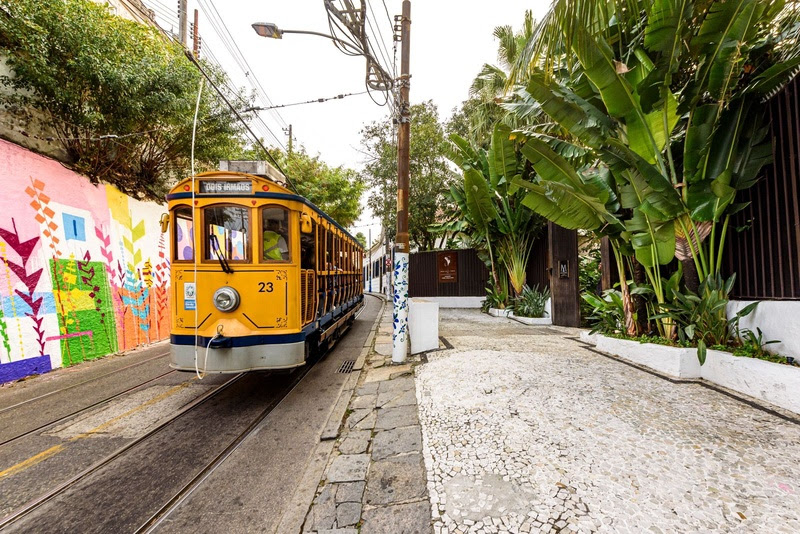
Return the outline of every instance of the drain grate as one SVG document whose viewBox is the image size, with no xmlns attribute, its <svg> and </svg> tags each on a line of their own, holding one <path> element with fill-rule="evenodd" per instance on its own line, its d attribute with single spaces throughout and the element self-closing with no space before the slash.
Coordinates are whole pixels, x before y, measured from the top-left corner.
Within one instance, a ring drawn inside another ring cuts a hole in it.
<svg viewBox="0 0 800 534">
<path fill-rule="evenodd" d="M 346 374 L 352 372 L 355 362 L 354 360 L 345 360 L 340 367 L 337 372 L 337 373 Z"/>
</svg>

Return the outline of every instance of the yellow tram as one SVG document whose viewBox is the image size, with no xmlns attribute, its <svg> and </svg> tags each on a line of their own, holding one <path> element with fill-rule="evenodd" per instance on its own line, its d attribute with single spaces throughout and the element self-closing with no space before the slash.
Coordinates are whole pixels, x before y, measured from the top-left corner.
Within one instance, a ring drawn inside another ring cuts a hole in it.
<svg viewBox="0 0 800 534">
<path fill-rule="evenodd" d="M 171 368 L 224 374 L 261 369 L 286 369 L 303 365 L 312 354 L 324 349 L 349 326 L 363 302 L 362 246 L 353 236 L 305 198 L 295 194 L 273 180 L 250 174 L 217 171 L 205 173 L 180 181 L 167 195 L 169 214 L 162 219 L 162 229 L 170 228 L 172 292 Z"/>
</svg>

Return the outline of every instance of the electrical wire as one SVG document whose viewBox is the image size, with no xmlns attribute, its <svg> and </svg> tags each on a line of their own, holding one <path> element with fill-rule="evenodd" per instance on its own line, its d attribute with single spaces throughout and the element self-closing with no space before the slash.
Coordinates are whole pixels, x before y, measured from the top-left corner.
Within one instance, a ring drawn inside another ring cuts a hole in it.
<svg viewBox="0 0 800 534">
<path fill-rule="evenodd" d="M 192 224 L 193 236 L 196 241 L 197 235 L 197 227 L 195 223 L 195 213 L 196 209 L 195 194 L 196 189 L 195 160 L 195 152 L 196 132 L 201 98 L 205 80 L 201 77 L 197 98 L 195 110 L 192 134 L 190 166 L 192 181 Z M 198 352 L 197 347 L 199 332 L 198 322 L 199 318 L 197 304 L 197 248 L 193 241 L 193 277 L 195 305 L 194 306 L 194 320 L 195 338 L 193 346 L 194 348 L 194 355 L 195 371 L 198 379 L 204 378 L 207 361 L 207 357 L 208 347 L 206 350 L 206 360 L 204 363 L 202 376 L 198 367 Z M 177 224 L 176 220 L 173 224 Z"/>
<path fill-rule="evenodd" d="M 228 106 L 256 140 L 258 144 L 264 151 L 273 164 L 286 179 L 288 184 L 296 194 L 297 188 L 287 173 L 285 173 L 280 165 L 254 133 L 248 123 L 242 118 L 240 113 L 230 103 L 222 91 L 216 85 L 196 58 L 187 50 L 185 55 L 192 61 L 212 87 Z"/>
<path fill-rule="evenodd" d="M 320 98 L 299 102 L 292 103 L 288 104 L 276 105 L 268 107 L 253 107 L 248 110 L 256 111 L 269 110 L 278 108 L 282 108 L 315 103 L 321 103 L 333 100 L 340 99 L 350 96 L 356 96 L 366 94 L 369 92 L 365 90 L 357 93 L 352 93 L 340 94 L 332 97 Z"/>
</svg>

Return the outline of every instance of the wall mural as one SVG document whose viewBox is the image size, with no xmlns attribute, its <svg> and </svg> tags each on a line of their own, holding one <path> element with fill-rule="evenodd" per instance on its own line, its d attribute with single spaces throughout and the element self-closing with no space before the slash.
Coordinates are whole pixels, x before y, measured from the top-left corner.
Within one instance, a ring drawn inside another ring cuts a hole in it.
<svg viewBox="0 0 800 534">
<path fill-rule="evenodd" d="M 169 263 L 168 242 L 160 232 L 159 217 L 167 208 L 154 202 L 143 202 L 126 196 L 112 186 L 92 185 L 86 178 L 67 169 L 57 162 L 38 155 L 12 143 L 0 140 L 0 383 L 74 364 L 162 339 L 169 335 Z"/>
</svg>

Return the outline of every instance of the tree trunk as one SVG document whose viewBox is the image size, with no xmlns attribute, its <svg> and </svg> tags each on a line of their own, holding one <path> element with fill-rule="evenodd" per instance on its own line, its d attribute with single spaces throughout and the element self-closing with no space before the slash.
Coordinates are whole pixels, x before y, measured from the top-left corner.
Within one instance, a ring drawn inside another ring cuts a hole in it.
<svg viewBox="0 0 800 534">
<path fill-rule="evenodd" d="M 692 257 L 680 260 L 683 268 L 683 279 L 687 289 L 697 294 L 699 287 L 699 278 L 694 260 Z"/>
<path fill-rule="evenodd" d="M 637 336 L 649 331 L 648 325 L 646 300 L 640 295 L 632 295 L 633 305 L 633 309 L 636 315 L 634 322 Z M 632 256 L 633 270 L 633 280 L 639 287 L 647 282 L 644 267 Z"/>
</svg>

